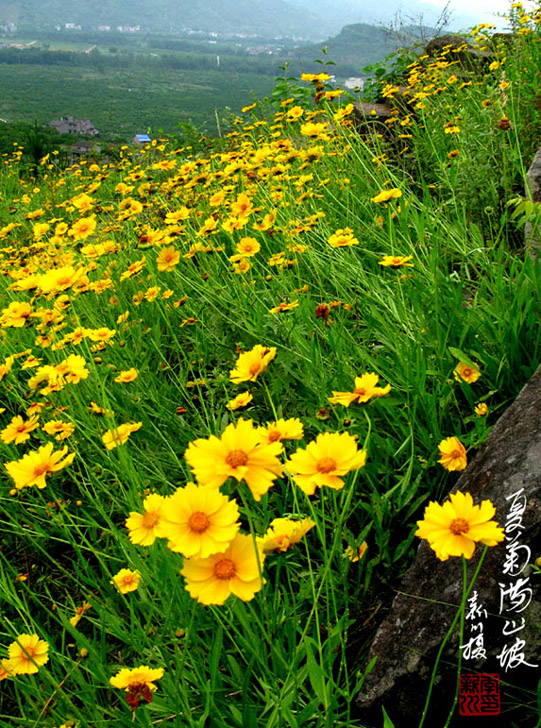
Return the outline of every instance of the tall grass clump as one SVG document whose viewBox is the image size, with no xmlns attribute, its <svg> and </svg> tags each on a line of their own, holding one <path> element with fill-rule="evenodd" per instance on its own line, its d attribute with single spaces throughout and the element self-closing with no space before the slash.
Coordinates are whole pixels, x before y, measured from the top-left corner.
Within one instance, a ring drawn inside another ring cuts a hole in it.
<svg viewBox="0 0 541 728">
<path fill-rule="evenodd" d="M 0 549 L 0 724 L 8 726 L 176 726 L 230 728 L 356 726 L 353 703 L 366 669 L 367 647 L 378 617 L 414 554 L 416 523 L 428 501 L 442 498 L 540 362 L 540 266 L 523 251 L 523 230 L 510 202 L 524 195 L 525 171 L 536 141 L 540 16 L 513 9 L 516 32 L 504 44 L 479 28 L 473 33 L 494 59 L 480 69 L 460 69 L 449 52 L 415 61 L 390 124 L 354 128 L 349 98 L 326 85 L 326 74 L 309 74 L 275 108 L 258 101 L 238 119 L 224 146 L 196 152 L 157 140 L 142 149 L 124 147 L 119 160 L 60 169 L 54 152 L 42 159 L 37 178 L 25 172 L 19 147 L 3 159 L 0 182 L 2 295 L 0 341 L 2 483 Z M 442 454 L 443 442 L 454 438 L 461 444 L 460 458 Z M 384 81 L 386 97 L 399 92 Z"/>
</svg>

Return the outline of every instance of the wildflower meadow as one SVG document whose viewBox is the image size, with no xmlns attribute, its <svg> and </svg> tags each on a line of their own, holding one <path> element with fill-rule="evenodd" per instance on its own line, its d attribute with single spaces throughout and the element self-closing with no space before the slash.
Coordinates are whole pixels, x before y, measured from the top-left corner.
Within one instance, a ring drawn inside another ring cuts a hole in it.
<svg viewBox="0 0 541 728">
<path fill-rule="evenodd" d="M 539 142 L 539 10 L 527 12 L 516 2 L 509 13 L 513 32 L 503 38 L 478 25 L 465 39 L 489 59 L 467 66 L 449 45 L 435 56 L 404 50 L 371 92 L 393 103 L 388 121 L 354 121 L 354 98 L 330 84 L 326 57 L 318 74 L 279 78 L 272 99 L 253 100 L 224 136 L 180 148 L 160 137 L 140 149 L 125 145 L 116 158 L 89 160 L 62 169 L 54 151 L 34 170 L 25 166 L 20 145 L 1 159 L 0 180 L 0 448 L 2 453 L 0 503 L 0 725 L 27 728 L 125 726 L 195 728 L 362 728 L 353 701 L 362 686 L 371 639 L 421 541 L 427 538 L 437 559 L 470 558 L 478 542 L 497 549 L 505 534 L 492 505 L 459 493 L 444 505 L 454 483 L 539 364 L 541 266 L 524 246 L 524 225 L 540 214 L 525 192 L 525 174 Z M 537 716 L 536 696 L 523 710 Z"/>
</svg>

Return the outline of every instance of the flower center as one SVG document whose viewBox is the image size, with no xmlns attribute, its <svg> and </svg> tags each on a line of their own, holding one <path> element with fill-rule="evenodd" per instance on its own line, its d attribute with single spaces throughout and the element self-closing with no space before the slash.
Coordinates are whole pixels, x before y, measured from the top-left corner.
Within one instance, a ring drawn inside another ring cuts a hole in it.
<svg viewBox="0 0 541 728">
<path fill-rule="evenodd" d="M 362 387 L 358 387 L 360 388 L 355 388 L 354 393 L 360 396 L 364 396 L 366 393 L 366 389 Z"/>
<path fill-rule="evenodd" d="M 154 527 L 158 522 L 160 517 L 159 513 L 155 512 L 146 512 L 143 517 L 142 524 L 145 528 L 150 529 Z"/>
<path fill-rule="evenodd" d="M 318 461 L 316 468 L 318 472 L 324 473 L 328 473 L 336 469 L 336 463 L 334 459 L 326 457 Z"/>
<path fill-rule="evenodd" d="M 254 362 L 249 368 L 249 374 L 254 375 L 259 372 L 261 367 L 261 363 L 259 362 Z"/>
<path fill-rule="evenodd" d="M 275 430 L 271 432 L 270 433 L 268 437 L 269 442 L 274 442 L 280 440 L 281 436 L 279 430 Z"/>
<path fill-rule="evenodd" d="M 469 525 L 467 521 L 463 518 L 455 518 L 451 523 L 449 527 L 450 531 L 455 535 L 460 535 L 469 531 Z"/>
<path fill-rule="evenodd" d="M 214 569 L 214 574 L 217 579 L 224 580 L 228 580 L 234 577 L 236 573 L 236 567 L 234 563 L 231 559 L 226 558 L 222 558 L 215 564 Z"/>
<path fill-rule="evenodd" d="M 240 450 L 233 450 L 228 453 L 225 459 L 225 461 L 230 467 L 235 468 L 246 465 L 248 461 L 248 455 L 244 451 L 239 449 Z"/>
<path fill-rule="evenodd" d="M 34 477 L 35 478 L 39 477 L 44 474 L 44 473 L 49 472 L 49 467 L 47 463 L 40 463 L 34 467 L 33 473 Z"/>
<path fill-rule="evenodd" d="M 188 521 L 188 525 L 191 530 L 196 533 L 203 533 L 209 527 L 210 523 L 208 516 L 204 513 L 200 511 L 195 511 L 190 517 Z"/>
</svg>

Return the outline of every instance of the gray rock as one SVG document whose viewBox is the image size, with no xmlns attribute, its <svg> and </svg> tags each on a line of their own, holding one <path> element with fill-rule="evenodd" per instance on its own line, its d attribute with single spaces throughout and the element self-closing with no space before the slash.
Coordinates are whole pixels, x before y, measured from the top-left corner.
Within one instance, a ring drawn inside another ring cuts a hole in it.
<svg viewBox="0 0 541 728">
<path fill-rule="evenodd" d="M 541 147 L 537 152 L 527 173 L 527 184 L 526 195 L 528 198 L 531 193 L 531 198 L 534 202 L 541 203 Z M 525 234 L 526 252 L 534 259 L 541 257 L 541 209 L 534 226 L 531 221 L 526 223 Z"/>
<path fill-rule="evenodd" d="M 469 44 L 464 37 L 456 34 L 447 34 L 432 39 L 426 46 L 426 53 L 431 56 L 436 56 L 445 48 L 450 46 L 452 50 L 449 54 L 449 60 L 456 60 L 464 68 L 470 70 L 486 65 L 496 58 L 493 52 L 487 50 L 483 51 L 476 48 Z M 458 51 L 459 47 L 462 50 Z"/>
<path fill-rule="evenodd" d="M 531 547 L 531 562 L 541 555 L 541 518 L 541 366 L 513 404 L 496 423 L 484 447 L 458 480 L 455 490 L 471 493 L 475 504 L 489 498 L 496 507 L 496 520 L 504 527 L 513 503 L 513 495 L 523 489 L 517 500 L 524 496 L 526 507 L 521 516 L 523 530 L 515 533 L 509 527 L 505 543 L 489 549 L 475 586 L 478 602 L 488 613 L 483 621 L 486 659 L 463 661 L 462 672 L 499 673 L 501 681 L 508 684 L 502 691 L 502 700 L 507 701 L 505 717 L 475 718 L 477 726 L 489 721 L 491 728 L 509 728 L 513 720 L 518 726 L 532 728 L 538 723 L 532 712 L 536 702 L 535 694 L 541 670 L 523 665 L 505 670 L 502 650 L 518 638 L 524 641 L 523 653 L 528 663 L 541 663 L 541 603 L 539 599 L 539 581 L 530 564 L 520 575 L 504 574 L 504 562 L 513 536 L 519 534 L 519 543 Z M 439 560 L 424 540 L 420 546 L 414 563 L 405 575 L 389 614 L 377 632 L 368 659 L 378 658 L 357 699 L 362 725 L 382 727 L 382 704 L 398 728 L 416 727 L 421 717 L 436 654 L 449 628 L 461 599 L 462 581 L 462 559 Z M 455 630 L 444 651 L 425 728 L 442 728 L 453 701 L 459 648 L 458 630 Z M 505 597 L 503 610 L 500 610 L 501 590 L 521 579 L 529 579 L 522 589 L 532 589 L 532 600 L 524 611 L 511 613 Z M 517 620 L 514 626 L 520 626 L 524 616 L 526 626 L 511 637 L 501 634 L 507 620 Z M 472 574 L 484 547 L 477 545 L 475 555 L 468 564 L 468 574 Z M 471 718 L 454 717 L 452 725 L 470 725 Z M 513 686 L 532 691 L 518 697 Z"/>
</svg>

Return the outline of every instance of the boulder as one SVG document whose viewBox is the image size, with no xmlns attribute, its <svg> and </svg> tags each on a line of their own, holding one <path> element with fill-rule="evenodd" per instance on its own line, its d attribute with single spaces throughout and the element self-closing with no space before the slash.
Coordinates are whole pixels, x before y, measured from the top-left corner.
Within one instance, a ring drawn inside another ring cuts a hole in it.
<svg viewBox="0 0 541 728">
<path fill-rule="evenodd" d="M 541 553 L 541 366 L 515 400 L 494 426 L 485 445 L 459 479 L 454 490 L 471 492 L 475 504 L 489 498 L 496 506 L 496 521 L 507 528 L 506 541 L 488 550 L 475 587 L 477 602 L 486 614 L 481 620 L 486 656 L 463 660 L 461 672 L 500 674 L 504 717 L 460 718 L 456 709 L 451 725 L 488 725 L 492 728 L 508 728 L 514 723 L 521 728 L 536 727 L 536 692 L 541 669 L 526 664 L 541 663 L 541 602 L 539 598 L 539 581 L 531 564 Z M 362 726 L 382 728 L 382 705 L 397 728 L 417 727 L 421 718 L 436 654 L 449 628 L 461 600 L 462 582 L 462 559 L 452 558 L 445 562 L 439 561 L 425 541 L 420 544 L 415 561 L 404 577 L 388 615 L 380 627 L 372 644 L 368 660 L 377 659 L 372 672 L 367 676 L 357 700 Z M 446 646 L 439 668 L 425 728 L 442 728 L 453 701 L 456 682 L 459 637 L 457 628 Z M 472 575 L 484 546 L 478 544 L 474 556 L 468 564 L 468 575 Z M 512 540 L 515 539 L 517 563 L 510 567 Z M 464 646 L 471 635 L 471 624 L 466 620 Z"/>
<path fill-rule="evenodd" d="M 446 34 L 432 39 L 426 46 L 426 53 L 431 56 L 435 56 L 439 54 L 447 47 L 451 47 L 451 51 L 449 54 L 449 60 L 456 60 L 464 68 L 468 70 L 473 70 L 481 66 L 488 65 L 496 57 L 492 51 L 484 50 L 479 50 L 467 42 L 464 37 L 456 34 Z M 459 47 L 462 50 L 458 51 Z"/>
<path fill-rule="evenodd" d="M 530 220 L 526 223 L 525 232 L 526 251 L 533 259 L 541 257 L 541 147 L 537 152 L 527 173 L 527 187 L 526 194 L 528 198 L 530 193 L 532 201 L 539 204 L 539 213 L 537 216 L 536 229 Z"/>
</svg>

